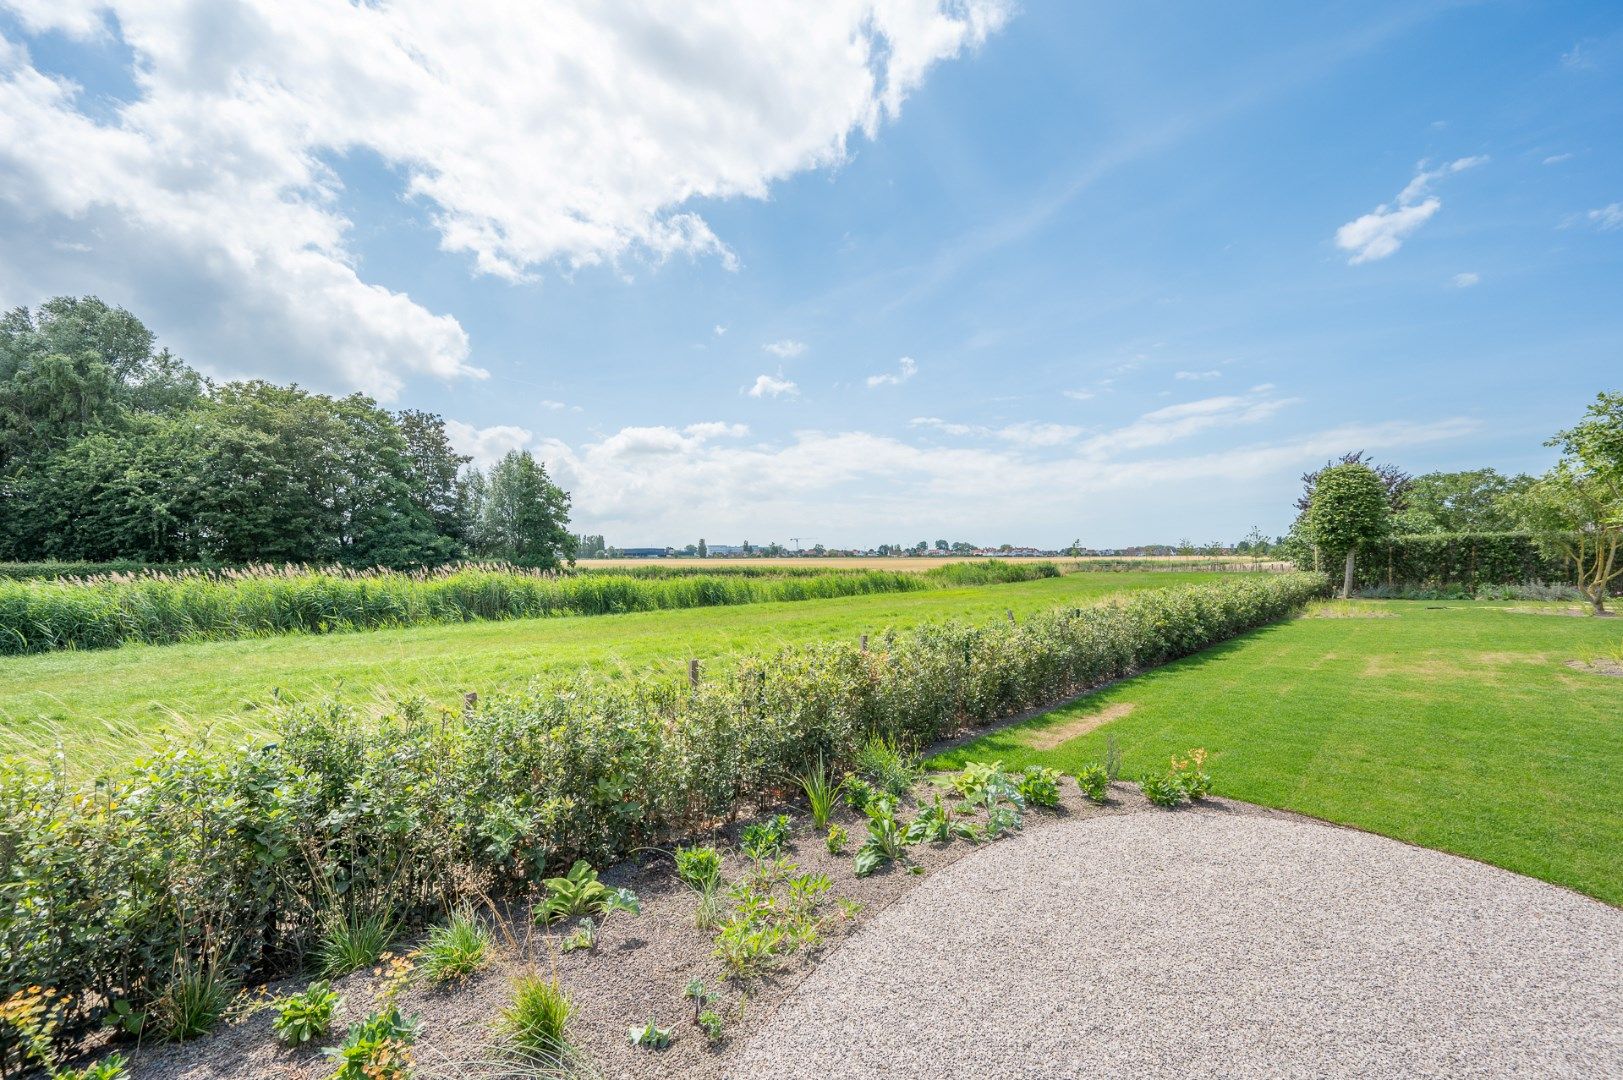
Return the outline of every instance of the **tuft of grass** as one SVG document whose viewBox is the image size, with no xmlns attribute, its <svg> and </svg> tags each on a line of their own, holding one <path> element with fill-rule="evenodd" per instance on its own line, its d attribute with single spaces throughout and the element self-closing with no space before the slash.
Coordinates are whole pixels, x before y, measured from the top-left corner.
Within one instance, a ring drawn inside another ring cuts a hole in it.
<svg viewBox="0 0 1623 1080">
<path fill-rule="evenodd" d="M 820 755 L 815 765 L 796 778 L 798 784 L 807 797 L 815 829 L 822 832 L 828 828 L 830 815 L 840 795 L 841 784 L 836 780 Z"/>
<path fill-rule="evenodd" d="M 920 776 L 920 770 L 917 758 L 905 752 L 896 741 L 882 734 L 872 734 L 857 751 L 855 761 L 859 771 L 865 779 L 881 792 L 899 797 L 907 792 Z"/>
<path fill-rule="evenodd" d="M 334 979 L 376 963 L 399 933 L 399 922 L 391 908 L 381 907 L 370 911 L 350 911 L 346 913 L 335 913 L 329 916 L 316 949 L 316 968 L 325 978 Z"/>
<path fill-rule="evenodd" d="M 470 909 L 460 908 L 453 912 L 447 922 L 430 929 L 419 958 L 419 970 L 432 985 L 441 985 L 464 980 L 487 964 L 491 945 L 490 931 Z"/>
<path fill-rule="evenodd" d="M 205 1035 L 213 1029 L 225 1013 L 237 988 L 237 982 L 211 961 L 179 971 L 154 1002 L 149 1015 L 154 1029 L 162 1040 L 179 1042 Z"/>
<path fill-rule="evenodd" d="M 498 1028 L 513 1047 L 527 1057 L 562 1061 L 568 1053 L 567 1027 L 574 1006 L 555 979 L 543 979 L 538 973 L 530 972 L 515 977 L 511 1001 L 499 1011 Z"/>
</svg>

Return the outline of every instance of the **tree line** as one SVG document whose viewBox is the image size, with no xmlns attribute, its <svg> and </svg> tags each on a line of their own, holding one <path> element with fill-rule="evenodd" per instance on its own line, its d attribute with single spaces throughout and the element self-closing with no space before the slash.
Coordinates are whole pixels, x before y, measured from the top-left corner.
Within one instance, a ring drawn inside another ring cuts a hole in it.
<svg viewBox="0 0 1623 1080">
<path fill-rule="evenodd" d="M 260 380 L 214 383 L 165 349 L 135 315 L 93 297 L 56 297 L 32 311 L 20 307 L 0 316 L 0 559 L 16 561 L 303 562 L 410 568 L 474 556 L 549 567 L 574 558 L 576 538 L 567 531 L 570 498 L 527 451 L 514 451 L 484 472 L 451 446 L 442 417 L 418 410 L 389 411 L 362 393 L 336 397 Z"/>
<path fill-rule="evenodd" d="M 1396 466 L 1371 462 L 1357 451 L 1306 475 L 1289 541 L 1311 547 L 1332 564 L 1342 564 L 1344 598 L 1351 595 L 1358 552 L 1396 534 L 1527 532 L 1543 550 L 1570 562 L 1580 588 L 1598 614 L 1604 613 L 1607 592 L 1623 579 L 1623 392 L 1600 393 L 1575 426 L 1558 432 L 1544 444 L 1561 449 L 1557 464 L 1541 476 L 1503 476 L 1489 469 L 1411 477 Z"/>
</svg>

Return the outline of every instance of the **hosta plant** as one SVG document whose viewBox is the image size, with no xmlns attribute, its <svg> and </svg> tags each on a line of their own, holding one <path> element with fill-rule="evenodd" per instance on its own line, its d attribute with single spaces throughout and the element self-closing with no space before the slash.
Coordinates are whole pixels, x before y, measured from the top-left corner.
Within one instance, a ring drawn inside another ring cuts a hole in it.
<svg viewBox="0 0 1623 1080">
<path fill-rule="evenodd" d="M 565 876 L 546 879 L 547 896 L 537 911 L 538 920 L 549 924 L 565 918 L 583 916 L 605 918 L 618 911 L 636 914 L 641 910 L 638 898 L 629 889 L 608 887 L 600 882 L 596 871 L 585 860 L 577 860 Z"/>
<path fill-rule="evenodd" d="M 947 843 L 956 838 L 979 841 L 980 831 L 973 822 L 964 820 L 952 806 L 943 800 L 940 794 L 936 794 L 930 804 L 923 807 L 917 816 L 905 829 L 904 838 L 908 844 L 931 843 Z"/>
<path fill-rule="evenodd" d="M 665 1049 L 671 1044 L 673 1036 L 670 1029 L 660 1027 L 651 1018 L 644 1026 L 628 1028 L 629 1039 L 632 1046 L 654 1050 Z"/>
</svg>

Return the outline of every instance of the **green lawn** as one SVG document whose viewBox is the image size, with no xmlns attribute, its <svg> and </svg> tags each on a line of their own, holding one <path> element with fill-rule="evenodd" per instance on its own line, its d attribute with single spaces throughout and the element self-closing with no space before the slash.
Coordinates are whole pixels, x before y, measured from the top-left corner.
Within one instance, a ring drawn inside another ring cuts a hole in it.
<svg viewBox="0 0 1623 1080">
<path fill-rule="evenodd" d="M 1098 692 L 1072 705 L 994 733 L 932 760 L 939 768 L 998 758 L 1012 768 L 1040 762 L 1068 772 L 1103 757 L 1107 736 L 1113 736 L 1124 756 L 1124 779 L 1165 767 L 1169 755 L 1205 746 L 1217 793 L 1357 827 L 1482 860 L 1623 905 L 1623 679 L 1570 670 L 1563 662 L 1617 650 L 1623 641 L 1623 620 L 1557 617 L 1511 610 L 1528 605 L 1388 601 L 1358 605 L 1386 617 L 1302 618 L 1262 630 Z M 1065 735 L 1107 708 L 1120 716 L 1085 734 Z"/>
<path fill-rule="evenodd" d="M 55 653 L 0 659 L 0 731 L 10 752 L 38 757 L 60 738 L 71 761 L 84 766 L 115 761 L 158 741 L 160 731 L 202 724 L 221 732 L 256 728 L 256 717 L 278 690 L 284 698 L 330 695 L 369 702 L 384 688 L 450 702 L 469 690 L 484 693 L 545 673 L 667 666 L 675 676 L 690 656 L 720 664 L 730 655 L 799 641 L 846 638 L 930 620 L 1000 618 L 1007 608 L 1022 614 L 1118 592 L 1214 580 L 1216 573 L 1170 572 L 1084 573 L 1015 584 L 807 601 L 638 613 L 433 626 L 321 636 L 299 635 L 164 646 L 133 645 L 113 650 Z"/>
</svg>

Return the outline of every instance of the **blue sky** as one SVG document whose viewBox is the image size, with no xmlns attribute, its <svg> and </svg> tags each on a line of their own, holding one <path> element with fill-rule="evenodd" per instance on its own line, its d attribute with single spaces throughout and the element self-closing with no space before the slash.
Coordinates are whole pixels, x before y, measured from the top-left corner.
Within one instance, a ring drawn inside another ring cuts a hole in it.
<svg viewBox="0 0 1623 1080">
<path fill-rule="evenodd" d="M 616 4 L 469 5 L 450 23 L 429 4 L 174 5 L 0 0 L 0 305 L 89 291 L 137 310 L 181 356 L 220 376 L 259 375 L 441 412 L 471 454 L 533 448 L 574 493 L 578 525 L 623 545 L 813 538 L 832 546 L 947 539 L 1103 546 L 1284 531 L 1301 471 L 1360 447 L 1416 472 L 1481 466 L 1538 471 L 1552 459 L 1541 443 L 1623 375 L 1623 10 L 1614 3 L 1195 4 L 885 0 L 695 5 L 677 24 Z"/>
</svg>

